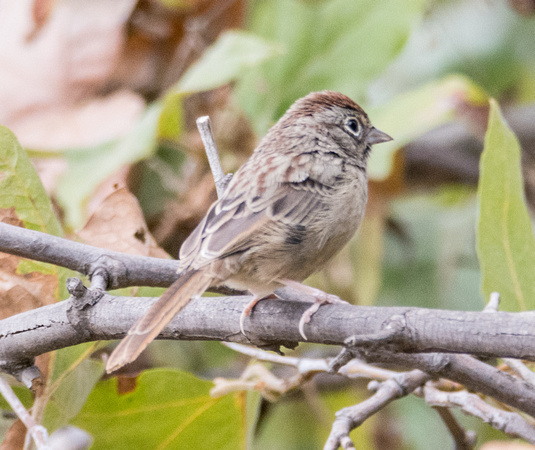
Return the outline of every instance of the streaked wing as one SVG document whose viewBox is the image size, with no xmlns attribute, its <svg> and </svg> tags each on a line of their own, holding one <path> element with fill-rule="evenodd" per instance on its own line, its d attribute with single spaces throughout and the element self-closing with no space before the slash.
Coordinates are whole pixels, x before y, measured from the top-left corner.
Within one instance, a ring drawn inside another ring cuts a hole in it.
<svg viewBox="0 0 535 450">
<path fill-rule="evenodd" d="M 268 203 L 265 195 L 250 199 L 243 195 L 238 198 L 234 197 L 230 199 L 225 197 L 213 204 L 206 216 L 184 243 L 180 252 L 181 269 L 190 267 L 198 268 L 213 260 L 246 250 L 253 244 L 258 233 L 262 233 L 266 225 L 275 220 L 290 224 L 299 224 L 306 225 L 314 213 L 321 211 L 320 205 L 325 199 L 325 195 L 330 188 L 311 181 L 306 180 L 300 183 L 284 183 L 274 188 L 270 193 Z"/>
<path fill-rule="evenodd" d="M 205 217 L 183 244 L 180 253 L 180 271 L 191 267 L 198 268 L 212 260 L 246 250 L 254 242 L 255 234 L 271 221 L 275 219 L 291 224 L 307 224 L 311 213 L 316 214 L 323 210 L 319 207 L 331 194 L 338 175 L 342 169 L 343 159 L 335 155 L 323 155 L 323 164 L 310 164 L 318 156 L 312 153 L 299 153 L 291 157 L 278 159 L 274 162 L 274 157 L 267 152 L 260 152 L 254 154 L 237 172 L 221 198 L 212 205 Z M 251 173 L 255 173 L 255 179 L 251 178 Z"/>
</svg>

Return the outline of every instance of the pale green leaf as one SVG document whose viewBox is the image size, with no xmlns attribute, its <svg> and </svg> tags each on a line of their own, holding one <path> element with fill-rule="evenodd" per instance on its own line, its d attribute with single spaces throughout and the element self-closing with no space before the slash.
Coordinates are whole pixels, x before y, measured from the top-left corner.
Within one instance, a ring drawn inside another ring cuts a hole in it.
<svg viewBox="0 0 535 450">
<path fill-rule="evenodd" d="M 61 235 L 62 231 L 59 223 L 55 216 L 51 203 L 31 162 L 13 134 L 6 127 L 0 127 L 0 208 L 13 208 L 18 218 L 23 221 L 25 227 L 55 235 Z M 50 432 L 64 424 L 79 411 L 91 389 L 102 373 L 102 364 L 84 359 L 90 353 L 83 353 L 90 348 L 89 344 L 60 350 L 50 357 L 49 373 L 44 375 L 49 378 L 45 398 L 38 398 L 45 403 L 44 421 Z M 60 267 L 35 261 L 21 260 L 18 267 L 18 274 L 37 272 L 55 276 L 57 281 L 49 286 L 54 292 L 56 300 L 66 299 L 68 295 L 65 286 L 65 278 L 72 275 L 70 271 Z"/>
<path fill-rule="evenodd" d="M 104 367 L 101 361 L 89 358 L 90 351 L 95 349 L 93 344 L 85 344 L 63 349 L 57 352 L 54 359 L 54 370 L 47 391 L 48 399 L 43 419 L 43 424 L 50 432 L 64 425 L 78 414 L 95 385 L 104 374 Z"/>
<path fill-rule="evenodd" d="M 451 73 L 462 73 L 493 95 L 506 94 L 509 100 L 517 98 L 518 84 L 526 70 L 533 72 L 535 60 L 535 21 L 518 13 L 508 2 L 489 2 L 473 0 L 471 1 L 451 1 L 433 2 L 421 24 L 413 30 L 411 37 L 400 56 L 396 59 L 372 86 L 372 96 L 377 99 L 387 99 L 395 95 Z M 532 99 L 535 90 L 530 91 Z"/>
<path fill-rule="evenodd" d="M 182 106 L 183 94 L 178 94 L 171 92 L 163 97 L 162 101 L 163 103 L 158 123 L 158 138 L 168 140 L 177 141 L 182 133 L 183 127 L 183 108 Z"/>
<path fill-rule="evenodd" d="M 280 48 L 249 32 L 233 30 L 223 33 L 214 44 L 205 51 L 199 60 L 190 67 L 174 88 L 175 91 L 189 93 L 213 89 L 229 82 L 244 74 L 246 70 L 281 52 Z"/>
<path fill-rule="evenodd" d="M 26 153 L 21 147 L 13 133 L 5 127 L 0 126 L 0 208 L 15 208 L 15 212 L 26 228 L 41 231 L 60 236 L 62 232 L 61 228 L 52 208 L 50 200 L 39 178 Z"/>
<path fill-rule="evenodd" d="M 491 100 L 489 119 L 484 148 L 480 164 L 480 179 L 478 187 L 479 215 L 477 234 L 477 247 L 482 276 L 482 290 L 487 299 L 492 291 L 500 293 L 502 301 L 500 308 L 511 311 L 531 309 L 535 308 L 535 241 L 531 224 L 524 197 L 523 184 L 520 161 L 521 155 L 518 140 L 505 121 L 495 100 Z"/>
<path fill-rule="evenodd" d="M 237 97 L 243 109 L 247 112 L 259 134 L 264 134 L 276 119 L 281 116 L 292 102 L 312 91 L 328 89 L 339 91 L 360 102 L 365 96 L 369 83 L 383 71 L 403 47 L 413 26 L 420 18 L 429 2 L 425 0 L 414 0 L 406 3 L 395 0 L 376 1 L 370 0 L 328 0 L 320 2 L 308 2 L 296 0 L 254 1 L 251 13 L 250 29 L 260 36 L 283 46 L 285 53 L 253 69 L 238 81 Z"/>
<path fill-rule="evenodd" d="M 65 209 L 66 214 L 65 221 L 71 226 L 80 227 L 85 219 L 83 206 L 89 197 L 100 183 L 123 166 L 140 160 L 153 154 L 157 147 L 158 129 L 162 106 L 162 102 L 156 102 L 148 108 L 129 134 L 116 141 L 95 147 L 77 150 L 73 149 L 64 153 L 69 165 L 68 171 L 61 180 L 57 192 L 58 200 Z"/>
<path fill-rule="evenodd" d="M 452 75 L 443 79 L 429 83 L 414 90 L 401 94 L 384 105 L 369 111 L 372 122 L 375 126 L 392 136 L 394 140 L 375 147 L 371 154 L 368 169 L 369 177 L 376 180 L 384 180 L 391 173 L 395 151 L 406 145 L 417 137 L 434 128 L 454 118 L 455 111 L 460 101 L 478 106 L 487 101 L 487 96 L 480 88 L 464 77 L 456 75 Z"/>
<path fill-rule="evenodd" d="M 92 450 L 103 449 L 212 449 L 231 450 L 245 448 L 245 434 L 243 416 L 243 405 L 238 401 L 239 395 L 229 395 L 214 399 L 208 394 L 214 383 L 201 380 L 189 374 L 177 370 L 153 369 L 142 373 L 137 379 L 135 391 L 118 396 L 116 378 L 98 383 L 80 413 L 71 423 L 88 431 L 95 438 Z"/>
</svg>

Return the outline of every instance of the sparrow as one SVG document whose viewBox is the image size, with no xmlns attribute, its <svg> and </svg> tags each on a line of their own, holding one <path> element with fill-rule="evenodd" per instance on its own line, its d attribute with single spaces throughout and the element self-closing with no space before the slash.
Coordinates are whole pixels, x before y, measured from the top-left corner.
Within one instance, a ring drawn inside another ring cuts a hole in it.
<svg viewBox="0 0 535 450">
<path fill-rule="evenodd" d="M 353 236 L 363 218 L 367 201 L 367 161 L 372 145 L 390 141 L 391 137 L 373 126 L 364 110 L 347 96 L 332 90 L 312 93 L 296 101 L 259 143 L 251 156 L 236 173 L 219 199 L 213 203 L 202 220 L 182 245 L 179 256 L 179 277 L 133 326 L 108 358 L 106 369 L 109 373 L 134 360 L 161 331 L 193 298 L 201 295 L 209 288 L 223 285 L 233 289 L 250 291 L 253 296 L 240 317 L 240 329 L 244 334 L 244 324 L 256 303 L 282 287 L 287 286 L 315 298 L 315 302 L 301 317 L 298 330 L 306 340 L 304 327 L 321 304 L 342 301 L 337 297 L 300 283 L 322 268 Z"/>
</svg>

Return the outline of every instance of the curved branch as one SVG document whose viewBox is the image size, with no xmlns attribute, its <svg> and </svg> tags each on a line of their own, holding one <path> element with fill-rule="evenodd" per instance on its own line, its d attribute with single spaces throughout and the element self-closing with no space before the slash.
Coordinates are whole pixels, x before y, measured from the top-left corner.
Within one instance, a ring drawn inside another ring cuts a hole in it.
<svg viewBox="0 0 535 450">
<path fill-rule="evenodd" d="M 91 277 L 97 269 L 105 269 L 108 280 L 108 289 L 115 289 L 134 286 L 168 287 L 176 280 L 177 276 L 178 261 L 127 254 L 100 248 L 40 232 L 19 227 L 0 222 L 0 251 L 25 258 L 53 264 L 70 269 Z"/>
</svg>

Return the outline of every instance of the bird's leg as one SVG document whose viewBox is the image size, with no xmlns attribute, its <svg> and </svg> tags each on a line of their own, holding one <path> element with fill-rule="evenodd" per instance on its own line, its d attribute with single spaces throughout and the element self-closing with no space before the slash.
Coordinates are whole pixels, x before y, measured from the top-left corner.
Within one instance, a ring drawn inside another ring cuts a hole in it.
<svg viewBox="0 0 535 450">
<path fill-rule="evenodd" d="M 342 303 L 346 304 L 348 303 L 335 295 L 326 293 L 319 289 L 305 285 L 296 281 L 288 279 L 283 279 L 279 281 L 294 290 L 313 297 L 315 301 L 302 315 L 299 322 L 299 331 L 302 337 L 307 340 L 304 330 L 305 325 L 310 322 L 311 318 L 317 311 L 322 304 L 338 304 Z"/>
<path fill-rule="evenodd" d="M 244 323 L 246 318 L 251 315 L 253 309 L 256 304 L 260 301 L 272 297 L 272 294 L 268 295 L 264 295 L 254 294 L 254 296 L 252 300 L 246 305 L 240 317 L 240 329 L 242 334 L 246 336 L 246 334 L 244 330 Z"/>
</svg>

